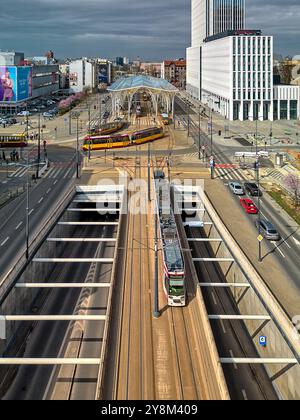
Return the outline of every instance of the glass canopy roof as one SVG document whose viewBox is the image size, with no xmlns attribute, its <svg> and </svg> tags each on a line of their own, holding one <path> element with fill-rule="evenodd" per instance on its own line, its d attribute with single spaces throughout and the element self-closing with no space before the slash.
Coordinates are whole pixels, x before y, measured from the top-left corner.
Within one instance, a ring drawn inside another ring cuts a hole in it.
<svg viewBox="0 0 300 420">
<path fill-rule="evenodd" d="M 177 88 L 164 79 L 155 78 L 150 76 L 142 75 L 135 76 L 125 77 L 119 79 L 108 88 L 108 91 L 115 92 L 125 90 L 145 88 L 162 91 L 175 93 L 179 90 Z"/>
</svg>

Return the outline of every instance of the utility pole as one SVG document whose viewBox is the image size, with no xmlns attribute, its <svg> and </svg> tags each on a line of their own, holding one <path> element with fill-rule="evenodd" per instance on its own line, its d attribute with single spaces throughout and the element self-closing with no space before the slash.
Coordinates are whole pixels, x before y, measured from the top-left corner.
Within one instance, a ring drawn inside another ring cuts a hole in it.
<svg viewBox="0 0 300 420">
<path fill-rule="evenodd" d="M 201 159 L 201 106 L 199 106 L 199 138 L 198 142 L 199 140 L 198 149 L 198 157 L 200 161 Z"/>
<path fill-rule="evenodd" d="M 260 162 L 259 157 L 257 157 L 256 164 L 256 170 L 258 189 L 258 225 L 259 235 L 260 237 L 262 232 L 261 225 L 261 207 L 260 188 Z M 262 242 L 263 241 L 259 240 L 258 259 L 259 262 L 262 262 Z"/>
<path fill-rule="evenodd" d="M 79 175 L 79 115 L 77 115 L 77 141 L 76 154 L 76 158 L 77 174 L 77 180 L 80 176 Z"/>
<path fill-rule="evenodd" d="M 159 304 L 158 283 L 158 238 L 157 234 L 158 224 L 157 206 L 155 204 L 155 274 L 154 295 L 154 318 L 159 318 L 160 314 L 159 308 Z"/>
<path fill-rule="evenodd" d="M 211 156 L 213 156 L 213 119 L 212 110 L 211 112 L 211 129 L 210 127 L 211 133 L 210 132 L 211 137 Z"/>
<path fill-rule="evenodd" d="M 73 134 L 72 133 L 72 126 L 71 117 L 72 119 L 71 112 L 71 105 L 69 108 L 69 135 Z"/>
<path fill-rule="evenodd" d="M 29 176 L 28 172 L 29 168 L 29 153 L 27 150 L 27 161 L 26 180 L 26 260 L 30 259 L 29 258 Z"/>
<path fill-rule="evenodd" d="M 188 139 L 190 135 L 190 111 L 188 103 L 187 105 L 187 135 Z"/>
<path fill-rule="evenodd" d="M 151 162 L 150 147 L 150 143 L 148 143 L 148 201 L 151 202 Z"/>
<path fill-rule="evenodd" d="M 41 116 L 39 112 L 38 121 L 38 153 L 37 166 L 36 175 L 36 179 L 39 179 L 39 169 L 40 163 L 41 145 L 41 127 L 40 120 Z"/>
</svg>

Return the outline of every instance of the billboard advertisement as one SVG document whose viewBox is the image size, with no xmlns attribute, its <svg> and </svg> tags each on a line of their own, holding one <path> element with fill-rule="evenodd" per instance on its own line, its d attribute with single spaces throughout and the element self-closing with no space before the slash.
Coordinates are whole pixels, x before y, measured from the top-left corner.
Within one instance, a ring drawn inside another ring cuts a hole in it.
<svg viewBox="0 0 300 420">
<path fill-rule="evenodd" d="M 17 101 L 27 100 L 28 98 L 32 97 L 32 68 L 30 67 L 18 67 L 17 70 Z"/>
<path fill-rule="evenodd" d="M 72 72 L 74 73 L 70 73 L 69 79 L 70 87 L 74 86 L 78 86 L 78 73 L 76 72 Z"/>
<path fill-rule="evenodd" d="M 26 100 L 32 96 L 32 67 L 0 66 L 0 102 L 14 102 Z"/>
<path fill-rule="evenodd" d="M 0 102 L 15 102 L 17 99 L 17 68 L 15 67 L 5 67 L 0 66 Z"/>
<path fill-rule="evenodd" d="M 98 79 L 99 83 L 103 83 L 107 84 L 109 83 L 109 79 L 108 68 L 109 66 L 106 64 L 100 64 L 98 67 Z"/>
</svg>

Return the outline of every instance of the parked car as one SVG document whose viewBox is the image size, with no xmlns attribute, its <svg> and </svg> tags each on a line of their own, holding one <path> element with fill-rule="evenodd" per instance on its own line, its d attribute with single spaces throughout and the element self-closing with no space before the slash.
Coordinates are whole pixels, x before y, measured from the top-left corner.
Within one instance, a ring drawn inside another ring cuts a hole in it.
<svg viewBox="0 0 300 420">
<path fill-rule="evenodd" d="M 18 113 L 17 116 L 30 116 L 30 112 L 28 111 L 22 111 Z"/>
<path fill-rule="evenodd" d="M 279 233 L 272 223 L 266 220 L 257 220 L 256 225 L 258 229 L 260 225 L 261 233 L 266 239 L 267 239 L 271 241 L 278 241 L 282 238 L 281 237 Z"/>
<path fill-rule="evenodd" d="M 245 191 L 243 187 L 240 183 L 236 182 L 230 182 L 229 185 L 230 188 L 235 195 L 245 195 Z"/>
<path fill-rule="evenodd" d="M 258 187 L 256 183 L 245 183 L 244 185 L 245 191 L 251 195 L 252 196 L 260 196 L 260 198 L 263 194 L 261 190 Z"/>
<path fill-rule="evenodd" d="M 255 205 L 252 200 L 243 198 L 241 200 L 240 198 L 240 203 L 245 210 L 247 214 L 258 214 L 258 209 Z"/>
<path fill-rule="evenodd" d="M 48 112 L 44 112 L 43 115 L 43 117 L 48 118 L 53 118 L 53 114 Z"/>
</svg>

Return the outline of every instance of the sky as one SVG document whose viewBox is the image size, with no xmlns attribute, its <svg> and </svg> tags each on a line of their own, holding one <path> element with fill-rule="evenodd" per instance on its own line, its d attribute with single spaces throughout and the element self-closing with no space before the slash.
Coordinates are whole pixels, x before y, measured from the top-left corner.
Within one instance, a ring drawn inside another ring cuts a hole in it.
<svg viewBox="0 0 300 420">
<path fill-rule="evenodd" d="M 165 59 L 184 57 L 186 48 L 190 46 L 190 0 L 13 0 L 6 2 L 3 8 L 1 4 L 0 25 L 0 49 L 24 52 L 26 56 L 44 55 L 47 50 L 53 50 L 58 58 L 87 56 L 92 57 L 100 56 L 110 58 L 124 56 L 134 59 L 138 56 L 145 60 L 158 61 Z M 262 29 L 265 34 L 275 36 L 275 53 L 286 56 L 300 54 L 300 0 L 246 0 L 247 8 L 247 27 L 251 29 Z"/>
</svg>

